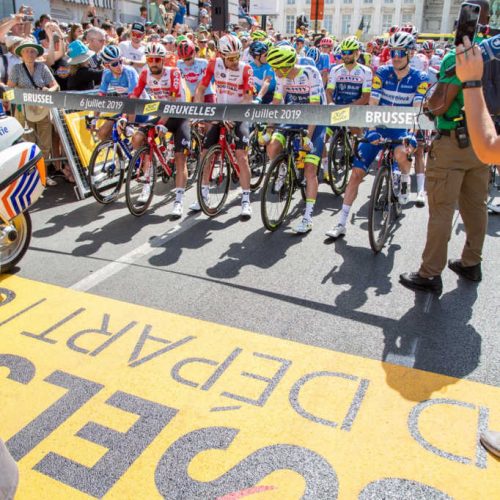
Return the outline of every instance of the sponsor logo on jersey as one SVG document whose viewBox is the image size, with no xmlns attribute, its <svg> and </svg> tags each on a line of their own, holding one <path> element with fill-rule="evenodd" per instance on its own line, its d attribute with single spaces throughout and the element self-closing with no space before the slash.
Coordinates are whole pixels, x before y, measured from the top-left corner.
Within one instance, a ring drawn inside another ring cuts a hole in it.
<svg viewBox="0 0 500 500">
<path fill-rule="evenodd" d="M 428 84 L 429 83 L 425 82 L 420 83 L 420 84 L 417 89 L 417 93 L 420 94 L 426 94 L 428 88 Z"/>
<path fill-rule="evenodd" d="M 374 76 L 372 86 L 373 89 L 378 89 L 382 88 L 382 82 L 379 76 Z"/>
</svg>

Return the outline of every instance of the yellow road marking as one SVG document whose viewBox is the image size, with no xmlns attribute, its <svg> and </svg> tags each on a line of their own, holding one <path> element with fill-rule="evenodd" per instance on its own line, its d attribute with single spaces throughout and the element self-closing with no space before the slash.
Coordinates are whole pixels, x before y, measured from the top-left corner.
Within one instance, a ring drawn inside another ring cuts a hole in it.
<svg viewBox="0 0 500 500">
<path fill-rule="evenodd" d="M 400 498 L 429 497 L 432 488 L 455 499 L 496 498 L 500 465 L 477 444 L 478 428 L 500 429 L 500 392 L 497 388 L 322 349 L 10 276 L 0 283 L 0 293 L 5 298 L 0 307 L 0 434 L 19 463 L 21 479 L 17 498 L 79 499 L 91 496 L 111 498 L 280 498 L 373 498 L 394 490 Z"/>
</svg>

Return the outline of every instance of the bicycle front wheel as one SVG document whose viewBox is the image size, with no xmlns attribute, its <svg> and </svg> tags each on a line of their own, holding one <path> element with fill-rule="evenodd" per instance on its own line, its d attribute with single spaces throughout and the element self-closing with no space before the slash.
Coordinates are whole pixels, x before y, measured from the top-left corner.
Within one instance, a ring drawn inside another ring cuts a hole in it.
<svg viewBox="0 0 500 500">
<path fill-rule="evenodd" d="M 203 212 L 208 216 L 212 217 L 218 214 L 222 209 L 227 198 L 231 179 L 231 173 L 230 160 L 227 153 L 223 154 L 221 147 L 218 145 L 213 145 L 207 152 L 202 162 L 197 185 L 197 191 L 198 201 Z M 203 187 L 208 185 L 208 197 Z"/>
<path fill-rule="evenodd" d="M 294 190 L 294 181 L 292 178 L 291 171 L 288 166 L 288 157 L 285 153 L 275 159 L 271 164 L 265 177 L 261 195 L 261 215 L 264 226 L 269 230 L 274 231 L 281 225 L 287 214 L 289 209 Z"/>
<path fill-rule="evenodd" d="M 258 142 L 258 129 L 254 128 L 250 135 L 249 140 L 250 148 L 248 157 L 249 161 L 250 175 L 250 189 L 253 191 L 257 190 L 260 186 L 264 177 L 267 160 L 267 155 L 265 146 L 261 146 Z"/>
<path fill-rule="evenodd" d="M 376 253 L 380 252 L 384 245 L 389 231 L 392 207 L 391 196 L 391 174 L 388 166 L 381 166 L 376 175 L 372 189 L 369 205 L 368 224 L 369 239 L 372 250 Z"/>
<path fill-rule="evenodd" d="M 109 204 L 116 200 L 120 192 L 125 176 L 126 158 L 118 145 L 115 150 L 115 144 L 111 139 L 100 142 L 95 148 L 90 159 L 88 170 L 88 179 L 90 190 L 94 198 L 101 204 Z"/>
<path fill-rule="evenodd" d="M 129 163 L 126 182 L 126 202 L 131 214 L 138 217 L 144 214 L 149 207 L 152 201 L 154 193 L 154 187 L 156 180 L 158 167 L 157 163 L 148 146 L 143 146 L 136 151 Z"/>
<path fill-rule="evenodd" d="M 352 167 L 351 163 L 352 161 L 351 149 L 348 132 L 341 129 L 339 129 L 334 134 L 330 142 L 330 146 L 328 156 L 328 167 L 329 183 L 335 195 L 339 195 L 343 194 L 346 188 L 350 171 Z"/>
</svg>

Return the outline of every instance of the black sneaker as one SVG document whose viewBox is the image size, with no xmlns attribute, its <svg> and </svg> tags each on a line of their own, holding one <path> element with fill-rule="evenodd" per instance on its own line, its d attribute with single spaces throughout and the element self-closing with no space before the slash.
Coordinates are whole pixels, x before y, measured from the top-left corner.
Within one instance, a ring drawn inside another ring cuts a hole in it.
<svg viewBox="0 0 500 500">
<path fill-rule="evenodd" d="M 427 291 L 433 292 L 438 294 L 442 294 L 442 288 L 443 288 L 441 276 L 435 276 L 427 278 L 421 277 L 418 272 L 413 272 L 411 273 L 404 273 L 400 275 L 400 283 L 407 288 L 414 290 Z"/>
<path fill-rule="evenodd" d="M 448 262 L 448 268 L 450 269 L 460 276 L 467 279 L 471 281 L 478 282 L 482 280 L 481 263 L 473 266 L 463 266 L 460 259 L 450 259 Z"/>
</svg>

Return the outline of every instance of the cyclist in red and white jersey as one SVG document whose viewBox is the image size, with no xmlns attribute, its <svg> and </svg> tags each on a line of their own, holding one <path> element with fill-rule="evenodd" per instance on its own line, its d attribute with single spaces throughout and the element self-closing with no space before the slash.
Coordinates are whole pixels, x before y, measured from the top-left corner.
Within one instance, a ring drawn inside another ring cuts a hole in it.
<svg viewBox="0 0 500 500">
<path fill-rule="evenodd" d="M 176 67 L 165 66 L 164 61 L 168 51 L 159 43 L 149 43 L 145 49 L 146 66 L 141 72 L 138 83 L 131 95 L 132 98 L 139 98 L 146 87 L 152 99 L 182 102 L 186 101 L 186 96 L 180 70 Z M 172 218 L 181 218 L 183 210 L 182 206 L 187 178 L 187 156 L 190 143 L 190 125 L 189 120 L 178 118 L 168 118 L 167 120 L 161 119 L 156 119 L 158 136 L 162 137 L 169 131 L 174 135 L 175 164 L 176 170 L 175 180 L 176 184 L 176 197 L 171 214 Z M 139 148 L 144 142 L 146 131 L 143 127 L 139 129 L 132 138 L 131 142 L 134 149 Z M 150 184 L 144 184 L 143 191 L 138 201 L 146 202 L 149 198 L 151 188 Z"/>
<path fill-rule="evenodd" d="M 196 91 L 195 102 L 204 102 L 204 94 L 213 77 L 215 83 L 217 103 L 230 104 L 248 104 L 252 102 L 255 91 L 253 73 L 251 66 L 241 61 L 242 47 L 241 41 L 235 35 L 224 35 L 219 41 L 219 51 L 222 56 L 211 60 L 208 65 L 205 74 Z M 241 217 L 247 219 L 251 217 L 252 213 L 250 202 L 250 171 L 248 162 L 249 126 L 248 122 L 234 122 L 234 127 L 236 138 L 236 157 L 240 170 L 240 183 L 242 190 L 242 200 Z M 211 127 L 204 140 L 203 149 L 207 149 L 218 142 L 220 125 Z M 207 199 L 209 192 L 208 177 L 208 172 L 203 172 L 202 181 L 202 196 Z M 197 211 L 201 210 L 200 205 L 196 202 L 191 205 L 190 209 Z"/>
</svg>

